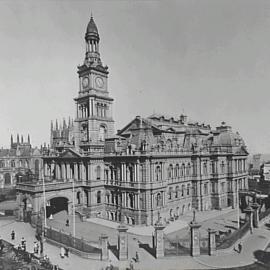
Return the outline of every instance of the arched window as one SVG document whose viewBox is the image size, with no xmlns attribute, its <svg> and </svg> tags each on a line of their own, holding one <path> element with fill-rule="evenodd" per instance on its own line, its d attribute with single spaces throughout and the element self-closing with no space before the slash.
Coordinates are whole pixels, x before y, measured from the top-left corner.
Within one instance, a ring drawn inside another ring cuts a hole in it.
<svg viewBox="0 0 270 270">
<path fill-rule="evenodd" d="M 174 165 L 170 164 L 168 170 L 168 178 L 171 179 L 173 178 L 173 166 Z"/>
<path fill-rule="evenodd" d="M 204 195 L 208 195 L 208 184 L 206 182 L 204 185 Z"/>
<path fill-rule="evenodd" d="M 157 203 L 157 207 L 163 206 L 162 205 L 162 198 L 161 193 L 158 193 L 156 197 Z"/>
<path fill-rule="evenodd" d="M 221 173 L 224 174 L 225 172 L 225 165 L 223 160 L 221 163 Z"/>
<path fill-rule="evenodd" d="M 15 166 L 15 161 L 13 159 L 11 162 L 11 167 L 14 168 Z"/>
<path fill-rule="evenodd" d="M 182 185 L 181 188 L 181 195 L 183 198 L 184 194 L 185 185 Z"/>
<path fill-rule="evenodd" d="M 5 173 L 4 176 L 4 184 L 6 185 L 10 185 L 11 183 L 11 177 L 9 173 Z"/>
<path fill-rule="evenodd" d="M 133 208 L 134 206 L 134 202 L 133 193 L 132 195 L 130 192 L 129 197 L 130 208 Z"/>
<path fill-rule="evenodd" d="M 161 179 L 161 167 L 160 166 L 156 166 L 155 173 L 156 177 L 156 181 L 162 180 Z"/>
<path fill-rule="evenodd" d="M 189 162 L 186 169 L 186 175 L 189 176 L 190 176 L 191 172 L 191 167 Z"/>
<path fill-rule="evenodd" d="M 190 184 L 188 184 L 187 187 L 187 196 L 191 195 L 190 194 Z"/>
<path fill-rule="evenodd" d="M 101 125 L 99 129 L 99 140 L 101 141 L 105 141 L 106 135 L 106 130 L 105 126 Z"/>
<path fill-rule="evenodd" d="M 97 202 L 98 204 L 101 203 L 101 191 L 98 191 L 97 194 Z"/>
<path fill-rule="evenodd" d="M 172 198 L 173 189 L 171 186 L 169 189 L 168 195 L 168 199 L 171 200 Z"/>
<path fill-rule="evenodd" d="M 185 176 L 185 164 L 182 164 L 180 172 L 180 176 L 183 177 Z"/>
<path fill-rule="evenodd" d="M 179 187 L 180 186 L 176 186 L 175 193 L 175 198 L 178 198 L 179 196 L 179 190 L 180 192 Z"/>
<path fill-rule="evenodd" d="M 207 175 L 208 174 L 207 169 L 207 162 L 204 162 L 203 165 L 203 175 Z"/>
<path fill-rule="evenodd" d="M 175 178 L 178 178 L 179 176 L 179 164 L 176 164 L 175 168 L 174 172 L 175 170 Z"/>
<path fill-rule="evenodd" d="M 96 179 L 99 180 L 100 180 L 101 176 L 101 168 L 102 167 L 98 166 L 96 168 Z"/>
</svg>

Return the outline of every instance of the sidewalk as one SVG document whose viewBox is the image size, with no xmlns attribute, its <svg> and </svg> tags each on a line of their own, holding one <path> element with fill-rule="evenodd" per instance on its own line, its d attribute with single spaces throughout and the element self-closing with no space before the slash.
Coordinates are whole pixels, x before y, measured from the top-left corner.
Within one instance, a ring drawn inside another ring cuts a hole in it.
<svg viewBox="0 0 270 270">
<path fill-rule="evenodd" d="M 69 258 L 60 259 L 60 249 L 57 247 L 46 242 L 44 244 L 44 252 L 49 258 L 53 265 L 54 264 L 59 265 L 62 269 L 67 270 L 81 269 L 84 270 L 98 270 L 107 265 L 107 262 L 97 261 L 98 260 L 85 259 L 71 253 L 70 252 Z M 30 224 L 21 222 L 17 222 L 13 220 L 4 220 L 0 219 L 0 237 L 5 240 L 17 246 L 20 242 L 22 237 L 24 237 L 26 241 L 26 247 L 28 252 L 33 252 L 33 244 L 35 240 L 36 242 L 35 235 L 35 229 L 32 228 Z M 15 231 L 16 235 L 15 241 L 11 241 L 10 233 L 13 229 Z"/>
<path fill-rule="evenodd" d="M 121 270 L 125 270 L 129 265 L 130 260 L 135 256 L 137 250 L 139 254 L 140 262 L 134 264 L 135 269 L 143 270 L 158 269 L 170 270 L 193 269 L 217 269 L 248 265 L 253 263 L 256 259 L 254 255 L 254 251 L 259 250 L 265 250 L 270 240 L 270 230 L 269 230 L 264 226 L 254 230 L 252 235 L 248 234 L 243 240 L 242 238 L 243 248 L 241 254 L 233 251 L 231 253 L 220 251 L 214 256 L 203 255 L 195 258 L 188 256 L 168 257 L 161 259 L 156 259 L 150 254 L 143 249 L 138 247 L 138 241 L 141 236 L 128 235 L 129 251 L 129 260 L 125 262 L 118 261 L 110 251 L 109 256 L 115 266 L 119 266 Z M 71 253 L 69 258 L 61 259 L 59 255 L 59 248 L 58 248 L 45 242 L 44 248 L 45 252 L 49 257 L 52 263 L 58 265 L 65 270 L 84 269 L 88 270 L 89 269 L 98 270 L 107 265 L 109 263 L 82 258 Z M 0 220 L 0 234 L 3 239 L 11 242 L 10 237 L 10 232 L 14 229 L 16 233 L 16 240 L 12 243 L 16 245 L 20 242 L 22 236 L 27 240 L 27 250 L 32 253 L 33 249 L 33 243 L 35 240 L 35 231 L 29 224 L 10 220 Z"/>
</svg>

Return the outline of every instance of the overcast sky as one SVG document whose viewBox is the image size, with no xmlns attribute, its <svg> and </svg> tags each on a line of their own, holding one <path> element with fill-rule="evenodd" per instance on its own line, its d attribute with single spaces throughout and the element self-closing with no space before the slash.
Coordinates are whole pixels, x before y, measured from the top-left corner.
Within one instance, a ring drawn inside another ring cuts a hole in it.
<svg viewBox="0 0 270 270">
<path fill-rule="evenodd" d="M 190 119 L 206 123 L 214 127 L 224 121 L 241 134 L 251 152 L 270 152 L 270 1 L 226 0 L 147 1 L 0 1 L 0 123 L 1 129 L 0 144 L 8 147 L 11 133 L 26 135 L 30 133 L 33 145 L 49 142 L 51 119 L 75 117 L 75 104 L 73 100 L 78 91 L 77 66 L 83 62 L 85 52 L 84 35 L 92 11 L 101 38 L 100 45 L 101 56 L 103 63 L 109 66 L 109 93 L 114 99 L 114 116 L 116 123 L 116 129 L 120 129 L 137 115 L 147 116 L 155 112 L 178 115 L 184 111 Z"/>
</svg>

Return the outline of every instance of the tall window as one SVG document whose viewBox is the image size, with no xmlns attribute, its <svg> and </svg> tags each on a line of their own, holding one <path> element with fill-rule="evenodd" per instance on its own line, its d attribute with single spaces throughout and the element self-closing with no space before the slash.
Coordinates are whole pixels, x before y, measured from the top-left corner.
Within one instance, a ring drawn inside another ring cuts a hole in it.
<svg viewBox="0 0 270 270">
<path fill-rule="evenodd" d="M 171 186 L 169 189 L 169 195 L 168 193 L 169 197 L 168 195 L 170 201 L 172 198 L 173 188 Z"/>
<path fill-rule="evenodd" d="M 211 189 L 212 193 L 215 193 L 215 183 L 213 181 L 211 184 Z"/>
<path fill-rule="evenodd" d="M 162 180 L 161 179 L 161 167 L 160 166 L 156 166 L 155 173 L 156 177 L 156 181 Z"/>
<path fill-rule="evenodd" d="M 190 184 L 188 184 L 187 187 L 187 196 L 191 195 L 190 194 Z"/>
<path fill-rule="evenodd" d="M 179 176 L 179 166 L 177 163 L 174 169 L 174 174 L 175 178 L 178 178 Z"/>
<path fill-rule="evenodd" d="M 223 160 L 221 163 L 221 173 L 224 174 L 225 172 L 225 165 Z"/>
<path fill-rule="evenodd" d="M 204 195 L 208 195 L 208 184 L 206 182 L 204 185 Z"/>
<path fill-rule="evenodd" d="M 190 176 L 191 172 L 191 167 L 189 162 L 186 169 L 186 175 L 189 176 Z"/>
<path fill-rule="evenodd" d="M 181 188 L 181 195 L 183 198 L 184 194 L 185 185 L 182 185 Z"/>
<path fill-rule="evenodd" d="M 100 180 L 101 176 L 101 168 L 102 167 L 98 166 L 96 168 L 96 179 L 99 180 Z"/>
<path fill-rule="evenodd" d="M 175 193 L 175 198 L 178 198 L 179 196 L 179 186 L 176 186 Z"/>
<path fill-rule="evenodd" d="M 222 182 L 221 185 L 221 192 L 224 193 L 225 191 L 225 182 Z"/>
<path fill-rule="evenodd" d="M 101 191 L 98 191 L 97 194 L 97 202 L 98 204 L 101 203 Z"/>
<path fill-rule="evenodd" d="M 99 140 L 101 141 L 105 141 L 106 133 L 106 128 L 104 126 L 100 126 L 99 131 Z"/>
<path fill-rule="evenodd" d="M 168 178 L 171 179 L 173 178 L 173 166 L 174 165 L 170 164 L 168 170 Z"/>
<path fill-rule="evenodd" d="M 207 162 L 204 162 L 203 165 L 203 175 L 207 175 Z"/>
<path fill-rule="evenodd" d="M 160 206 L 162 206 L 162 198 L 161 193 L 158 193 L 156 197 L 157 203 L 158 208 Z"/>
</svg>

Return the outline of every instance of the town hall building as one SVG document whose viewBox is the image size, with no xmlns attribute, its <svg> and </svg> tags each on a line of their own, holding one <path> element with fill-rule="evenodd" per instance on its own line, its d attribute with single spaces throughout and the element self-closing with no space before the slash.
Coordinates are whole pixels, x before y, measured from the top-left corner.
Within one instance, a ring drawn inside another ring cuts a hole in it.
<svg viewBox="0 0 270 270">
<path fill-rule="evenodd" d="M 173 117 L 160 114 L 154 114 L 147 117 L 137 116 L 115 134 L 112 111 L 113 99 L 110 95 L 111 91 L 108 87 L 109 70 L 107 66 L 102 63 L 99 49 L 100 39 L 99 32 L 92 16 L 86 29 L 85 40 L 86 50 L 83 64 L 78 67 L 79 87 L 77 96 L 74 100 L 76 105 L 76 112 L 74 120 L 69 120 L 68 125 L 65 121 L 60 125 L 52 123 L 51 130 L 51 149 L 43 159 L 44 168 L 45 196 L 47 216 L 66 209 L 71 214 L 74 197 L 75 211 L 89 217 L 98 217 L 133 225 L 154 225 L 160 218 L 167 222 L 180 219 L 182 215 L 195 209 L 199 211 L 208 211 L 215 209 L 236 208 L 239 202 L 238 190 L 248 189 L 247 176 L 247 157 L 248 153 L 242 137 L 223 121 L 219 127 L 214 129 L 207 125 L 191 121 L 183 114 L 178 117 Z M 18 195 L 17 199 L 19 208 L 18 216 L 22 218 L 27 213 L 34 219 L 44 208 L 44 190 L 41 179 L 34 183 L 21 183 L 17 185 Z"/>
</svg>

